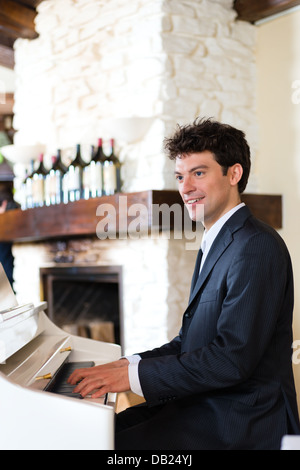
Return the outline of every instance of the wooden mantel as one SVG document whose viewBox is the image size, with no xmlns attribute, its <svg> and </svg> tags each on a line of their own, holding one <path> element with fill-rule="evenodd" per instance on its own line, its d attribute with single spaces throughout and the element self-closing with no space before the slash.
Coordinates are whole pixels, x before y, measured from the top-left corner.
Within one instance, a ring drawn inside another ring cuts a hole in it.
<svg viewBox="0 0 300 470">
<path fill-rule="evenodd" d="M 150 230 L 152 225 L 152 208 L 154 204 L 159 206 L 165 203 L 170 206 L 177 203 L 183 205 L 180 195 L 177 191 L 167 190 L 151 190 L 134 193 L 121 194 L 63 204 L 29 209 L 24 211 L 20 209 L 13 210 L 0 215 L 0 241 L 24 242 L 43 241 L 54 239 L 63 239 L 81 236 L 95 236 L 99 222 L 109 217 L 105 211 L 108 207 L 112 208 L 111 214 L 117 216 L 111 218 L 116 220 L 115 232 L 119 233 L 120 228 L 127 228 L 130 223 L 139 217 L 143 229 Z M 282 228 L 282 196 L 276 196 L 244 194 L 243 199 L 255 216 L 277 229 Z M 142 217 L 137 213 L 138 207 L 136 205 L 132 214 L 128 215 L 128 209 L 134 204 L 141 204 L 147 209 Z M 115 221 L 111 219 L 112 227 Z"/>
<path fill-rule="evenodd" d="M 253 23 L 271 16 L 282 12 L 292 8 L 296 6 L 300 5 L 300 0 L 234 0 L 234 8 L 238 14 L 238 19 L 246 21 Z"/>
</svg>

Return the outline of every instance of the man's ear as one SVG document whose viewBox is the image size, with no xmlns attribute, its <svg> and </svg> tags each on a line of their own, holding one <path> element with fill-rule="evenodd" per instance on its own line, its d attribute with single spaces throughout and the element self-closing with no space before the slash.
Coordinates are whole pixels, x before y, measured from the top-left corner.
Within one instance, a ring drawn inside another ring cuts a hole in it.
<svg viewBox="0 0 300 470">
<path fill-rule="evenodd" d="M 229 171 L 230 181 L 231 185 L 234 186 L 238 185 L 242 177 L 243 173 L 243 169 L 241 165 L 242 164 L 237 163 L 229 168 L 228 173 Z"/>
</svg>

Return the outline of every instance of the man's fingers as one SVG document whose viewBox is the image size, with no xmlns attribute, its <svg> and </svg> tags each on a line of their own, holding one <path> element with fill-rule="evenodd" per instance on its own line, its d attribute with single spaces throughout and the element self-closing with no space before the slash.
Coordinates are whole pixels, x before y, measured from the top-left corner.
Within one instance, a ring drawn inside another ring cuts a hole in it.
<svg viewBox="0 0 300 470">
<path fill-rule="evenodd" d="M 126 358 L 125 360 L 121 360 L 108 364 L 85 369 L 76 369 L 66 381 L 72 385 L 76 385 L 73 391 L 75 393 L 79 393 L 84 397 L 92 392 L 93 399 L 101 396 L 108 392 L 118 392 L 130 390 L 130 386 L 128 374 L 128 361 Z"/>
<path fill-rule="evenodd" d="M 79 393 L 84 397 L 94 391 L 93 398 L 95 398 L 103 395 L 102 388 L 104 385 L 103 381 L 92 379 L 94 378 L 85 378 L 74 388 L 73 393 Z"/>
<path fill-rule="evenodd" d="M 91 369 L 76 369 L 70 376 L 67 381 L 69 383 L 72 385 L 74 385 L 76 384 L 89 375 Z"/>
</svg>

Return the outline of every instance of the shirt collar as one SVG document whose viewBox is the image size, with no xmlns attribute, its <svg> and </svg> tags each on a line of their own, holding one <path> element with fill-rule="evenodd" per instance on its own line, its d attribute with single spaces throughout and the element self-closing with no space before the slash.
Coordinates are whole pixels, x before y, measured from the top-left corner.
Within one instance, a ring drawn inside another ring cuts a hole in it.
<svg viewBox="0 0 300 470">
<path fill-rule="evenodd" d="M 220 218 L 209 230 L 205 230 L 203 236 L 201 244 L 201 248 L 203 253 L 207 254 L 215 239 L 223 226 L 230 217 L 241 208 L 245 206 L 245 203 L 240 203 L 240 204 L 236 206 L 229 211 Z"/>
</svg>

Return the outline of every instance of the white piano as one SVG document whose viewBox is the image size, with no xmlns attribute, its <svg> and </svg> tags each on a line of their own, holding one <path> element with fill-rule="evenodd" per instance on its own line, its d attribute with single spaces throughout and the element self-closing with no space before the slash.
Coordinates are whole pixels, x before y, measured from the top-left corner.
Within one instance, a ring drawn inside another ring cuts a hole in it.
<svg viewBox="0 0 300 470">
<path fill-rule="evenodd" d="M 49 377 L 55 378 L 66 362 L 93 361 L 96 365 L 118 360 L 121 354 L 120 346 L 70 335 L 53 324 L 45 314 L 46 304 L 42 303 L 36 306 L 31 304 L 19 306 L 11 302 L 0 313 L 0 450 L 114 450 L 114 419 L 116 394 L 109 394 L 98 399 L 87 398 L 82 399 L 67 395 L 56 394 L 45 390 L 50 381 Z M 3 276 L 0 264 L 0 298 L 3 299 Z M 12 291 L 4 297 L 12 299 Z"/>
</svg>

